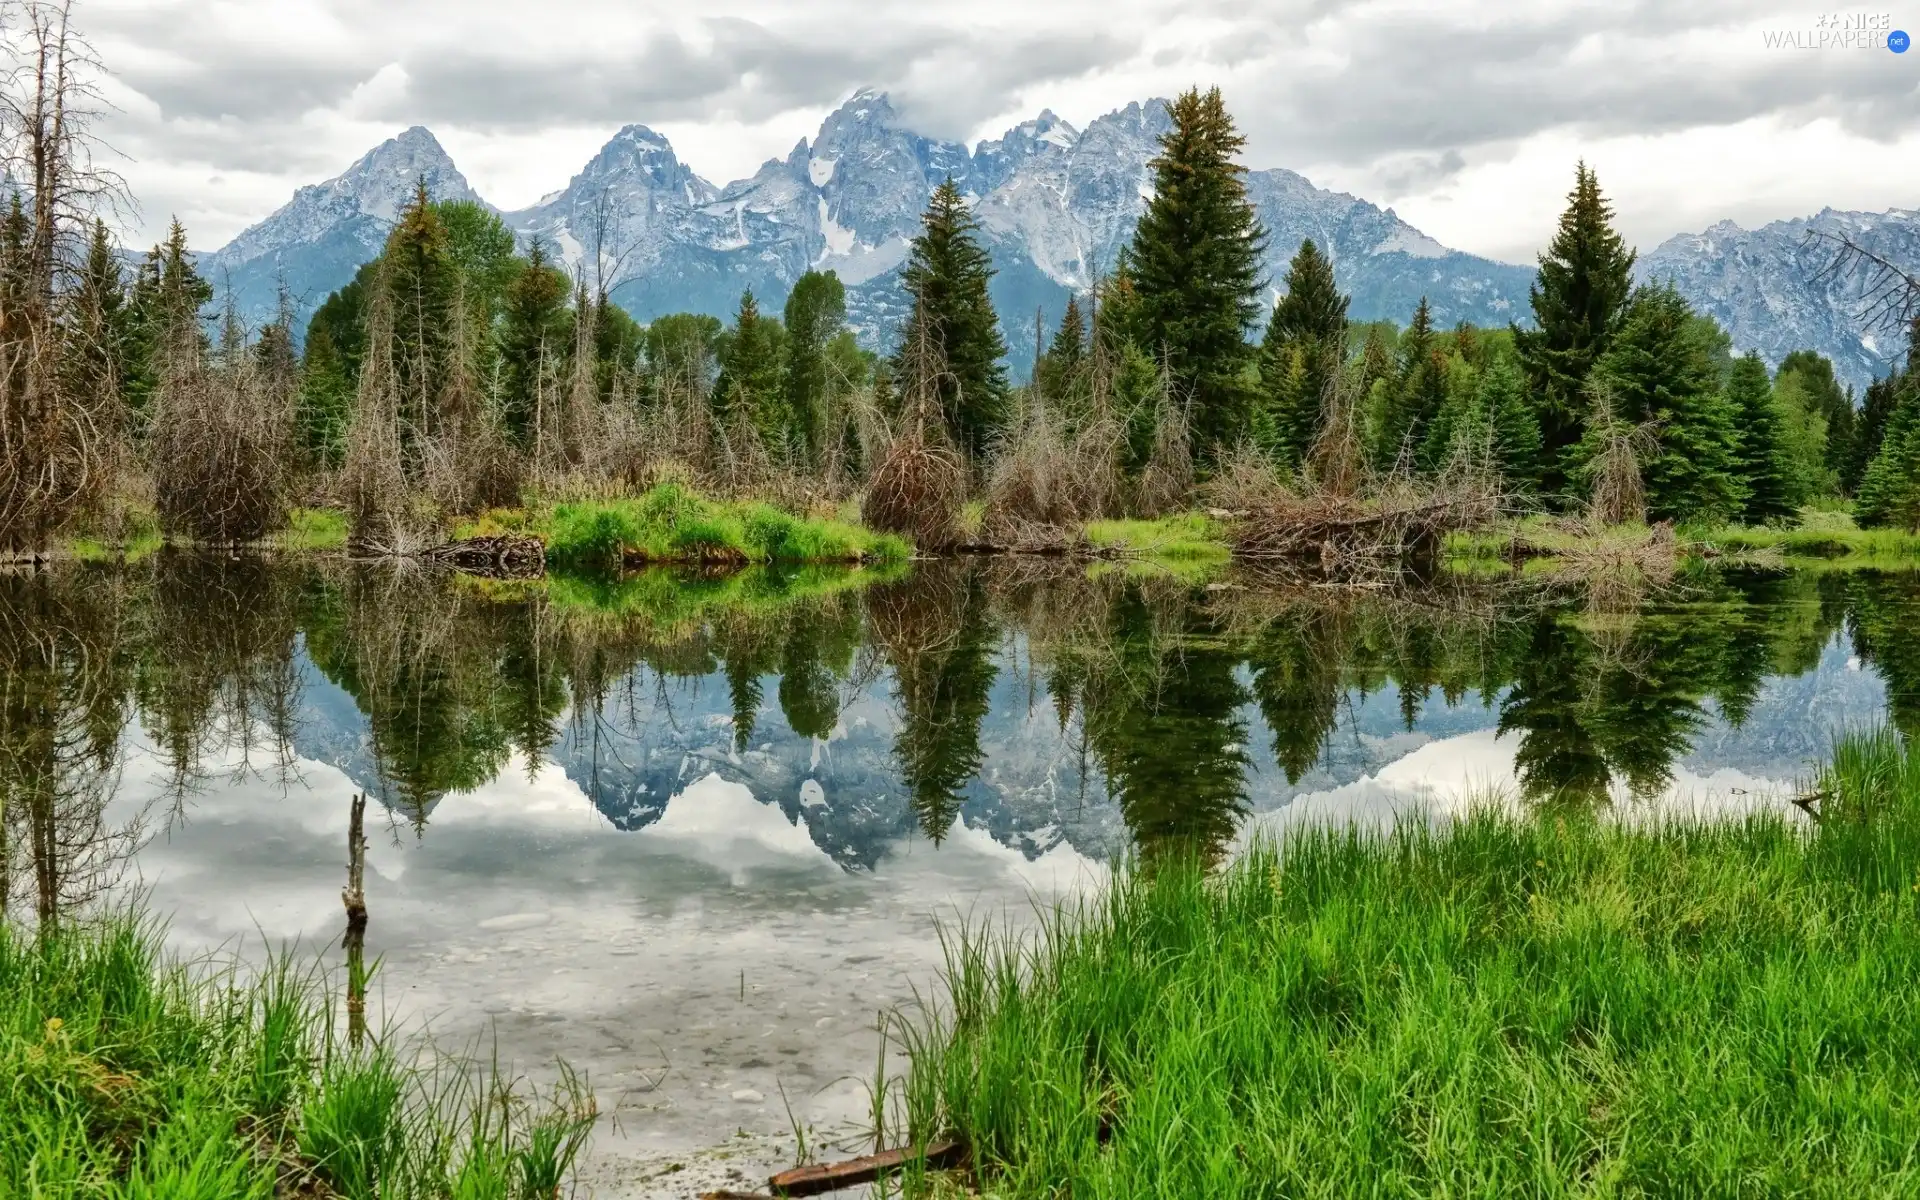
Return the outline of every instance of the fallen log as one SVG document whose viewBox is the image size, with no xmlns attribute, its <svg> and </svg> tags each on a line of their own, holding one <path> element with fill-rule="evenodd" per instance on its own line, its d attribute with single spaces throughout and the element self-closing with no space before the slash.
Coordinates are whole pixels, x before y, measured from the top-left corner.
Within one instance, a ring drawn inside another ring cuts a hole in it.
<svg viewBox="0 0 1920 1200">
<path fill-rule="evenodd" d="M 923 1153 L 909 1147 L 896 1148 L 834 1164 L 817 1164 L 795 1168 L 773 1175 L 769 1180 L 769 1189 L 774 1196 L 794 1197 L 816 1195 L 874 1182 L 882 1176 L 923 1158 L 927 1168 L 942 1170 L 953 1168 L 965 1161 L 965 1146 L 956 1141 L 946 1141 L 927 1146 Z"/>
</svg>

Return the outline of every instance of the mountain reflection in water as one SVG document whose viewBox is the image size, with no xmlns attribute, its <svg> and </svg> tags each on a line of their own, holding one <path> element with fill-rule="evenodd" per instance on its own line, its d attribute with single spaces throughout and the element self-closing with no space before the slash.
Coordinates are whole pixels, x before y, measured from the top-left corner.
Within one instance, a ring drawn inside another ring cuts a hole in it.
<svg viewBox="0 0 1920 1200">
<path fill-rule="evenodd" d="M 182 804 L 206 782 L 210 764 L 290 778 L 301 761 L 333 764 L 424 838 L 443 806 L 517 768 L 556 763 L 617 830 L 657 823 L 672 798 L 708 772 L 745 785 L 844 869 L 871 868 L 905 835 L 943 839 L 958 821 L 1032 857 L 1065 840 L 1087 857 L 1223 852 L 1252 810 L 1277 809 L 1301 790 L 1352 784 L 1431 738 L 1493 728 L 1512 749 L 1512 774 L 1530 803 L 1583 806 L 1663 793 L 1690 754 L 1765 779 L 1804 770 L 1836 725 L 1887 715 L 1909 734 L 1920 732 L 1920 641 L 1902 634 L 1920 613 L 1920 584 L 1900 574 L 1702 574 L 1662 603 L 1626 613 L 1591 610 L 1578 599 L 1436 587 L 1402 594 L 1194 586 L 1177 580 L 993 562 L 926 565 L 904 576 L 821 570 L 705 577 L 652 573 L 615 584 L 499 584 L 420 571 L 167 553 L 133 566 L 80 566 L 0 577 L 0 782 L 5 794 L 5 897 L 44 916 L 99 890 L 126 847 L 105 818 L 126 730 L 136 723 Z"/>
</svg>

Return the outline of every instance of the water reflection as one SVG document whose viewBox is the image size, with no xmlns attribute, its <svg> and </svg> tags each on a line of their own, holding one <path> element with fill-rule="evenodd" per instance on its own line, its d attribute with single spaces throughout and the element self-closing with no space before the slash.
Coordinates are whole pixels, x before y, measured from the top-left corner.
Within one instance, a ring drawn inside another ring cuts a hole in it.
<svg viewBox="0 0 1920 1200">
<path fill-rule="evenodd" d="M 1420 744 L 1393 739 L 1490 728 L 1511 739 L 1514 777 L 1535 803 L 1583 806 L 1668 790 L 1685 756 L 1743 730 L 1765 690 L 1810 677 L 1839 646 L 1883 678 L 1892 721 L 1920 736 L 1920 585 L 1902 574 L 1703 573 L 1663 604 L 1625 612 L 1589 608 L 1579 598 L 1435 588 L 1395 595 L 1214 585 L 993 562 L 930 564 L 904 576 L 818 571 L 498 585 L 426 572 L 165 553 L 143 564 L 0 576 L 1 902 L 47 920 L 105 887 L 138 831 L 105 822 L 130 717 L 165 767 L 173 805 L 186 805 L 216 770 L 284 780 L 304 761 L 337 766 L 420 838 L 448 799 L 493 783 L 515 762 L 528 778 L 556 764 L 617 830 L 652 827 L 692 781 L 711 773 L 743 784 L 842 868 L 871 868 L 909 833 L 942 840 L 961 822 L 1033 857 L 1065 841 L 1096 859 L 1130 845 L 1146 856 L 1223 853 L 1251 810 L 1277 807 L 1303 787 L 1347 784 Z M 1761 739 L 1814 754 L 1828 727 L 1813 719 Z"/>
</svg>

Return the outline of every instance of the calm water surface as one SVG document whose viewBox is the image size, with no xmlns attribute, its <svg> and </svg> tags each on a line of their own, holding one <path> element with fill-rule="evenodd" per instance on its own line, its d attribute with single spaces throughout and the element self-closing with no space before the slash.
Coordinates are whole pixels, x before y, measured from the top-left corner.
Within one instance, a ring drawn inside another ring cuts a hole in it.
<svg viewBox="0 0 1920 1200">
<path fill-rule="evenodd" d="M 1248 838 L 1298 820 L 1390 821 L 1413 810 L 1441 820 L 1479 796 L 1621 816 L 1779 805 L 1841 726 L 1887 720 L 1920 734 L 1920 577 L 1868 574 L 1700 574 L 1651 603 L 1597 605 L 1578 591 L 1440 586 L 1362 594 L 995 563 L 929 565 L 903 577 L 819 571 L 520 585 L 328 564 L 206 560 L 168 554 L 138 565 L 0 577 L 7 903 L 21 913 L 80 907 L 140 886 L 189 953 L 294 941 L 337 966 L 350 797 L 368 794 L 368 955 L 378 957 L 374 1007 L 447 1043 L 496 1038 L 502 1056 L 535 1071 L 560 1056 L 586 1069 L 607 1112 L 592 1172 L 597 1195 L 682 1195 L 786 1162 L 790 1110 L 825 1139 L 856 1136 L 879 1049 L 875 1013 L 935 992 L 941 920 L 1013 922 L 1098 884 L 1121 854 L 1227 856 Z"/>
</svg>

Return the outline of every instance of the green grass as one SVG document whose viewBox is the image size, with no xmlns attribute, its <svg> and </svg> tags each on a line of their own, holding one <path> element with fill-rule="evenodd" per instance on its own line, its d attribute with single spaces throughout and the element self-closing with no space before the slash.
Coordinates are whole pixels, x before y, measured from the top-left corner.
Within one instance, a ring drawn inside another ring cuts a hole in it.
<svg viewBox="0 0 1920 1200">
<path fill-rule="evenodd" d="M 278 549 L 318 551 L 343 549 L 347 544 L 348 527 L 345 513 L 339 510 L 323 508 L 295 508 L 290 514 L 287 528 L 271 538 L 272 544 Z"/>
<path fill-rule="evenodd" d="M 1920 757 L 1884 731 L 1843 739 L 1821 779 L 1823 820 L 1808 829 L 1776 814 L 1718 823 L 1629 823 L 1570 814 L 1515 816 L 1490 808 L 1439 831 L 1416 821 L 1389 835 L 1330 828 L 1299 831 L 1211 873 L 1172 860 L 1125 872 L 1101 898 L 1051 916 L 1035 940 L 965 928 L 947 942 L 952 1005 L 939 1023 L 909 1028 L 910 1067 L 900 1093 L 912 1137 L 959 1135 L 971 1143 L 983 1193 L 997 1197 L 1444 1196 L 1882 1196 L 1920 1193 Z"/>
<path fill-rule="evenodd" d="M 1202 513 L 1183 513 L 1151 520 L 1121 519 L 1088 522 L 1085 531 L 1088 543 L 1097 550 L 1124 555 L 1158 559 L 1225 563 L 1232 556 L 1219 523 Z"/>
<path fill-rule="evenodd" d="M 875 533 L 837 519 L 801 518 L 764 503 L 712 501 L 701 497 L 676 484 L 666 483 L 634 498 L 562 504 L 525 522 L 525 530 L 545 538 L 548 562 L 566 569 L 603 571 L 634 563 L 837 563 L 907 559 L 912 547 L 900 537 Z"/>
<path fill-rule="evenodd" d="M 1683 557 L 1767 557 L 1799 563 L 1840 563 L 1853 566 L 1908 566 L 1920 560 L 1920 535 L 1885 529 L 1859 529 L 1848 511 L 1829 508 L 1806 508 L 1793 526 L 1687 525 L 1677 529 L 1676 551 Z M 1483 572 L 1515 555 L 1527 559 L 1549 559 L 1576 554 L 1595 555 L 1644 542 L 1648 531 L 1643 525 L 1622 525 L 1594 533 L 1571 530 L 1546 517 L 1533 516 L 1482 531 L 1450 533 L 1444 543 L 1445 560 L 1454 571 Z"/>
<path fill-rule="evenodd" d="M 290 1194 L 388 1200 L 456 1196 L 466 1200 L 547 1200 L 572 1167 L 595 1117 L 584 1083 L 565 1073 L 551 1094 L 516 1093 L 498 1069 L 480 1070 L 464 1058 L 417 1070 L 392 1038 L 375 1038 L 365 1050 L 351 1050 L 330 1036 L 329 998 L 319 980 L 282 956 L 256 972 L 194 970 L 165 959 L 157 924 L 126 912 L 37 934 L 0 922 L 0 1195 L 51 1199 L 230 1200 Z"/>
</svg>

